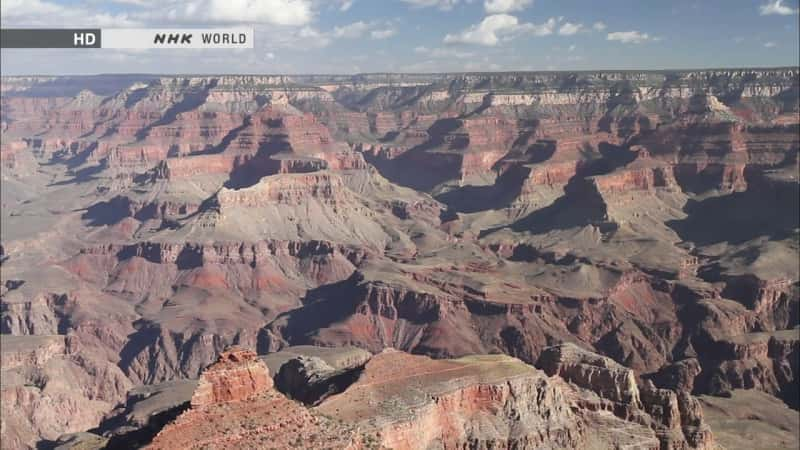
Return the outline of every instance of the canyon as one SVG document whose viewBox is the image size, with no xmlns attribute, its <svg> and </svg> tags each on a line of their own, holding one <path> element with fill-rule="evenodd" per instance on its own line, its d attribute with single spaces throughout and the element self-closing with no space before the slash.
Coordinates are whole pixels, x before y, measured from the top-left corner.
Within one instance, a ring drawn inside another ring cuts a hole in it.
<svg viewBox="0 0 800 450">
<path fill-rule="evenodd" d="M 1 87 L 0 341 L 2 353 L 2 448 L 418 448 L 746 448 L 749 442 L 769 442 L 774 448 L 797 448 L 800 352 L 800 72 L 795 68 L 675 71 L 315 75 L 3 77 Z"/>
</svg>

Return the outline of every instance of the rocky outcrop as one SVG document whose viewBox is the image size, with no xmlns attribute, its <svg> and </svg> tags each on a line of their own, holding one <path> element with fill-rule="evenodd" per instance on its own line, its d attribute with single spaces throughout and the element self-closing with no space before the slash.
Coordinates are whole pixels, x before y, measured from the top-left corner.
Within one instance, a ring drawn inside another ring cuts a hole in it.
<svg viewBox="0 0 800 450">
<path fill-rule="evenodd" d="M 315 199 L 321 202 L 334 204 L 340 201 L 345 194 L 341 179 L 329 173 L 314 173 L 312 174 L 283 174 L 264 178 L 257 184 L 249 188 L 237 190 L 229 190 L 224 188 L 216 195 L 220 205 L 223 209 L 229 206 L 250 207 L 264 206 L 273 203 L 279 203 L 297 205 L 310 199 Z"/>
<path fill-rule="evenodd" d="M 28 336 L 27 337 L 17 336 L 3 336 L 4 349 L 2 353 L 2 365 L 4 370 L 19 369 L 23 369 L 31 366 L 38 367 L 45 366 L 52 358 L 65 355 L 67 352 L 67 348 L 64 336 L 52 335 Z"/>
<path fill-rule="evenodd" d="M 742 335 L 722 336 L 711 342 L 697 344 L 702 364 L 702 371 L 695 380 L 696 390 L 718 395 L 728 395 L 733 389 L 757 389 L 777 396 L 793 407 L 797 406 L 797 389 L 796 382 L 800 365 L 800 339 L 798 339 L 798 329 L 772 332 L 752 333 Z"/>
<path fill-rule="evenodd" d="M 700 363 L 696 358 L 689 358 L 668 365 L 662 368 L 651 377 L 654 384 L 660 388 L 678 391 L 692 392 L 694 387 L 695 380 L 702 371 Z"/>
<path fill-rule="evenodd" d="M 641 190 L 651 190 L 657 187 L 672 187 L 676 184 L 668 167 L 657 167 L 649 169 L 632 169 L 616 172 L 612 175 L 599 176 L 593 180 L 597 190 L 602 194 L 616 194 L 630 191 Z"/>
<path fill-rule="evenodd" d="M 714 445 L 713 437 L 707 425 L 703 421 L 702 409 L 696 399 L 691 396 L 689 392 L 681 390 L 658 389 L 649 380 L 639 386 L 635 373 L 607 358 L 580 348 L 572 344 L 563 344 L 545 349 L 537 362 L 537 366 L 542 368 L 549 376 L 557 375 L 574 384 L 599 396 L 600 400 L 585 396 L 580 397 L 583 407 L 593 410 L 599 408 L 609 410 L 619 417 L 649 426 L 653 429 L 661 444 L 661 449 L 690 448 L 713 449 Z"/>
<path fill-rule="evenodd" d="M 308 359 L 317 359 L 323 361 L 326 367 L 330 367 L 335 371 L 332 373 L 356 371 L 365 364 L 373 355 L 369 352 L 357 347 L 348 346 L 330 347 L 325 347 L 301 345 L 295 346 L 287 347 L 278 352 L 270 353 L 258 356 L 268 365 L 271 373 L 275 376 L 281 371 L 283 365 L 289 361 L 295 359 L 302 357 Z"/>
<path fill-rule="evenodd" d="M 666 389 L 657 389 L 651 383 L 646 382 L 641 390 L 641 398 L 644 411 L 649 414 L 652 419 L 652 426 L 660 440 L 662 448 L 690 448 L 711 449 L 715 448 L 713 437 L 708 425 L 704 423 L 702 409 L 697 399 L 684 391 L 677 392 Z"/>
<path fill-rule="evenodd" d="M 264 363 L 259 360 L 254 352 L 237 348 L 233 348 L 221 353 L 217 361 L 203 371 L 191 400 L 192 408 L 201 408 L 212 405 L 228 402 L 246 400 L 255 396 L 264 391 L 272 388 L 273 384 L 272 379 Z"/>
<path fill-rule="evenodd" d="M 64 433 L 84 431 L 96 425 L 107 411 L 122 398 L 131 385 L 119 368 L 97 356 L 86 355 L 77 349 L 75 338 L 62 336 L 12 336 L 2 335 L 2 395 L 2 427 L 3 447 L 11 449 L 34 448 L 39 440 L 54 440 Z"/>
<path fill-rule="evenodd" d="M 317 404 L 329 396 L 341 392 L 357 379 L 367 361 L 372 357 L 370 353 L 355 347 L 346 347 L 332 348 L 308 346 L 297 346 L 286 348 L 279 352 L 267 354 L 261 357 L 274 374 L 275 388 L 290 398 L 311 405 Z"/>
<path fill-rule="evenodd" d="M 338 152 L 325 152 L 314 155 L 315 157 L 325 161 L 331 170 L 363 170 L 369 167 L 361 153 L 350 151 L 342 151 Z"/>
<path fill-rule="evenodd" d="M 5 334 L 18 335 L 55 335 L 63 328 L 61 315 L 57 307 L 70 301 L 67 295 L 49 294 L 51 295 L 42 294 L 26 301 L 17 302 L 5 301 L 0 306 L 0 331 Z"/>
<path fill-rule="evenodd" d="M 163 294 L 170 286 L 177 283 L 190 286 L 203 286 L 207 288 L 218 286 L 235 286 L 246 291 L 253 290 L 288 289 L 296 282 L 318 284 L 348 278 L 354 269 L 354 265 L 366 257 L 366 251 L 325 241 L 262 241 L 253 243 L 220 242 L 213 244 L 183 244 L 144 242 L 132 245 L 110 245 L 88 248 L 82 253 L 63 263 L 68 270 L 86 280 L 105 280 L 110 291 L 127 293 L 139 296 Z"/>
<path fill-rule="evenodd" d="M 200 155 L 189 157 L 175 158 L 171 158 L 162 162 L 160 166 L 156 168 L 156 172 L 169 179 L 177 179 L 208 175 L 228 175 L 237 167 L 243 165 L 247 158 L 236 155 L 220 154 L 213 154 L 209 155 Z"/>
<path fill-rule="evenodd" d="M 388 350 L 371 358 L 358 381 L 341 394 L 327 399 L 316 409 L 322 413 L 376 432 L 381 446 L 398 449 L 427 448 L 437 445 L 446 448 L 499 446 L 518 448 L 538 448 L 548 446 L 559 448 L 579 446 L 583 442 L 585 430 L 580 421 L 567 406 L 559 389 L 547 381 L 540 372 L 511 358 L 500 356 L 473 357 L 450 361 L 438 361 Z"/>
<path fill-rule="evenodd" d="M 545 349 L 541 354 L 536 364 L 550 376 L 557 375 L 581 387 L 597 393 L 600 397 L 612 401 L 619 415 L 631 415 L 633 411 L 641 407 L 641 402 L 634 372 L 608 358 L 587 351 L 573 344 L 563 344 Z"/>
<path fill-rule="evenodd" d="M 147 445 L 158 432 L 190 407 L 198 387 L 199 379 L 178 379 L 161 383 L 137 386 L 128 393 L 126 400 L 109 413 L 95 431 L 109 441 L 108 448 L 127 448 Z M 318 373 L 318 387 L 323 387 L 338 386 L 345 387 L 353 382 L 337 375 L 356 373 L 372 355 L 355 347 L 341 347 L 337 348 L 323 347 L 297 346 L 275 353 L 257 356 L 269 369 L 269 373 L 276 381 L 285 364 L 299 358 L 321 360 L 332 372 Z M 248 351 L 244 350 L 227 349 L 218 359 L 224 360 L 225 377 L 219 377 L 219 366 L 214 363 L 203 373 L 210 373 L 205 379 L 212 384 L 218 384 L 217 391 L 242 393 L 242 385 L 231 386 L 231 382 L 250 380 L 247 389 L 254 387 L 252 381 L 260 377 L 249 378 L 264 371 L 261 363 L 252 359 Z M 301 385 L 298 394 L 311 392 L 310 386 Z M 276 388 L 282 390 L 282 385 L 278 381 Z M 67 435 L 58 440 L 73 439 Z M 288 391 L 283 390 L 284 394 L 291 395 Z M 241 362 L 233 362 L 234 357 Z"/>
<path fill-rule="evenodd" d="M 581 161 L 568 161 L 570 162 L 556 163 L 544 165 L 539 165 L 531 167 L 530 174 L 527 178 L 522 193 L 531 193 L 535 191 L 537 186 L 546 185 L 546 186 L 561 185 L 565 184 L 576 175 L 581 164 Z"/>
<path fill-rule="evenodd" d="M 361 438 L 354 429 L 313 413 L 275 391 L 266 365 L 248 350 L 234 349 L 222 353 L 218 362 L 205 370 L 192 397 L 192 406 L 160 431 L 146 448 L 153 449 L 223 447 L 254 448 L 269 445 L 281 448 L 290 446 L 302 448 L 318 448 L 323 445 L 335 448 L 350 449 L 361 448 Z"/>
<path fill-rule="evenodd" d="M 275 378 L 276 388 L 291 398 L 296 399 L 307 404 L 316 404 L 329 396 L 343 391 L 358 375 L 358 368 L 347 371 L 338 371 L 319 358 L 300 356 L 288 361 L 282 365 Z"/>
<path fill-rule="evenodd" d="M 507 356 L 473 356 L 452 360 L 435 360 L 392 350 L 387 350 L 371 358 L 339 394 L 325 399 L 316 407 L 306 408 L 269 388 L 260 388 L 248 382 L 235 398 L 225 395 L 201 406 L 189 406 L 188 398 L 207 397 L 208 390 L 199 383 L 193 395 L 190 389 L 195 384 L 183 382 L 136 389 L 118 415 L 103 425 L 113 430 L 104 434 L 110 449 L 149 444 L 149 448 L 170 448 L 189 445 L 256 446 L 268 439 L 271 445 L 311 448 L 328 445 L 338 448 L 427 448 L 431 446 L 456 447 L 570 448 L 585 446 L 604 448 L 630 445 L 651 448 L 659 446 L 654 432 L 645 424 L 623 420 L 575 403 L 576 388 L 557 377 L 548 377 L 539 370 Z M 225 352 L 202 376 L 212 385 L 211 392 L 232 392 L 231 387 L 242 387 L 255 374 L 263 374 L 266 368 L 247 351 Z M 358 353 L 345 349 L 315 349 L 302 347 L 294 350 L 317 353 L 339 367 Z M 318 357 L 307 355 L 299 366 L 297 356 L 282 364 L 281 372 L 288 366 L 311 368 L 324 364 Z M 64 436 L 60 440 L 81 442 L 80 436 Z M 261 357 L 278 360 L 289 355 L 274 354 Z M 205 375 L 219 372 L 223 366 L 226 377 Z M 95 440 L 100 436 L 88 435 L 84 439 Z M 692 412 L 680 410 L 689 418 Z"/>
</svg>

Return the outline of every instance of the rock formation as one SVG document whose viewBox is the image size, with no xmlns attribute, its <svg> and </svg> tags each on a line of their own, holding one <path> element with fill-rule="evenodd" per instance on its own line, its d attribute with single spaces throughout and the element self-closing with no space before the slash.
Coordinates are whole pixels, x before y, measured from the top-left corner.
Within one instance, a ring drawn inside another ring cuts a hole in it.
<svg viewBox="0 0 800 450">
<path fill-rule="evenodd" d="M 272 379 L 266 366 L 253 352 L 240 349 L 231 349 L 222 353 L 218 361 L 203 371 L 191 400 L 191 408 L 161 430 L 146 448 L 154 449 L 226 447 L 249 448 L 268 446 L 283 448 L 298 446 L 302 448 L 360 448 L 360 439 L 354 430 L 312 413 L 273 390 Z"/>
<path fill-rule="evenodd" d="M 641 404 L 629 404 L 632 414 L 628 417 L 618 417 L 596 404 L 610 387 L 584 380 L 574 383 L 558 375 L 550 376 L 511 357 L 499 355 L 470 356 L 453 360 L 434 360 L 389 349 L 369 358 L 351 378 L 343 382 L 339 394 L 321 400 L 318 406 L 308 409 L 277 392 L 270 383 L 252 382 L 270 377 L 265 365 L 251 351 L 229 350 L 203 372 L 198 383 L 169 383 L 150 389 L 151 398 L 134 393 L 119 414 L 105 421 L 105 437 L 86 433 L 66 435 L 57 440 L 63 445 L 106 441 L 109 448 L 148 444 L 148 448 L 213 446 L 296 445 L 303 447 L 342 445 L 346 448 L 480 448 L 501 446 L 515 448 L 613 448 L 623 446 L 670 449 L 716 448 L 697 399 L 684 392 L 677 393 L 645 385 L 640 394 L 635 387 L 615 386 L 616 391 L 631 389 L 643 399 Z M 274 362 L 285 359 L 279 370 L 294 373 L 300 359 L 304 368 L 329 366 L 313 354 L 323 350 L 329 361 L 342 361 L 354 355 L 353 351 L 299 347 L 289 352 L 262 356 Z M 578 356 L 583 361 L 602 361 L 601 356 L 572 349 L 561 362 Z M 208 392 L 225 392 L 224 396 L 210 399 Z M 309 388 L 319 382 L 321 376 L 311 376 Z M 306 352 L 305 356 L 291 356 L 291 352 Z M 602 370 L 619 370 L 595 367 L 602 377 Z"/>
<path fill-rule="evenodd" d="M 346 422 L 359 424 L 360 428 L 377 432 L 382 447 L 400 449 L 427 448 L 439 446 L 445 448 L 501 446 L 515 448 L 539 448 L 543 447 L 568 448 L 579 446 L 585 439 L 583 425 L 568 407 L 562 393 L 539 372 L 511 358 L 500 356 L 473 357 L 450 361 L 437 361 L 389 350 L 370 359 L 358 380 L 343 393 L 325 400 L 318 408 L 320 412 Z"/>
<path fill-rule="evenodd" d="M 550 376 L 557 375 L 579 386 L 596 392 L 603 398 L 622 405 L 630 405 L 634 408 L 641 408 L 641 402 L 634 372 L 608 358 L 588 352 L 572 344 L 563 344 L 558 346 L 545 349 L 536 364 Z"/>
<path fill-rule="evenodd" d="M 581 402 L 588 409 L 605 409 L 624 419 L 648 425 L 654 430 L 661 444 L 661 448 L 715 448 L 713 438 L 708 426 L 703 420 L 702 409 L 695 398 L 683 390 L 658 389 L 649 381 L 644 382 L 640 388 L 634 372 L 605 357 L 591 353 L 572 344 L 564 344 L 545 349 L 536 364 L 550 375 L 557 375 L 600 396 L 599 401 L 590 397 L 582 397 Z"/>
<path fill-rule="evenodd" d="M 55 335 L 19 336 L 2 335 L 2 369 L 0 391 L 2 398 L 1 422 L 4 448 L 22 448 L 35 447 L 37 441 L 42 438 L 54 440 L 65 432 L 80 432 L 94 427 L 108 410 L 123 397 L 132 384 L 117 367 L 79 351 L 73 338 Z"/>
<path fill-rule="evenodd" d="M 207 406 L 228 402 L 246 400 L 255 396 L 261 392 L 272 388 L 273 383 L 268 371 L 263 364 L 252 351 L 234 348 L 227 350 L 221 354 L 217 362 L 204 370 L 199 380 L 191 400 L 191 408 L 201 409 Z"/>
<path fill-rule="evenodd" d="M 489 436 L 482 424 L 521 446 L 552 439 L 565 447 L 593 436 L 624 446 L 702 447 L 711 441 L 692 395 L 730 396 L 744 388 L 796 409 L 800 304 L 797 234 L 800 103 L 797 68 L 633 72 L 191 76 L 3 77 L 0 105 L 2 208 L 0 234 L 0 329 L 6 338 L 27 340 L 37 351 L 3 353 L 14 374 L 3 386 L 4 438 L 13 449 L 52 444 L 64 432 L 61 446 L 94 440 L 81 432 L 100 426 L 113 444 L 138 429 L 131 442 L 143 442 L 190 406 L 157 387 L 172 382 L 182 393 L 230 345 L 282 356 L 264 356 L 279 389 L 314 408 L 323 408 L 363 379 L 369 354 L 380 354 L 373 365 L 407 356 L 381 354 L 387 348 L 438 359 L 411 362 L 433 368 L 441 360 L 502 353 L 547 370 L 553 385 L 520 368 L 535 386 L 513 392 L 548 397 L 555 421 L 525 428 L 504 412 L 488 418 L 481 406 L 469 414 L 442 415 L 435 405 L 414 414 L 431 427 L 411 436 L 438 445 L 440 418 L 453 426 L 454 446 Z M 212 386 L 229 376 L 211 369 L 190 418 L 244 408 L 258 399 L 216 403 L 270 384 L 264 376 L 217 393 Z M 539 416 L 510 400 L 509 383 L 479 389 L 465 383 L 456 391 L 423 393 L 447 405 L 468 405 L 475 398 Z M 554 431 L 576 404 L 585 430 L 632 429 L 632 435 Z M 306 346 L 363 348 L 339 360 L 322 351 L 290 353 Z M 337 443 L 369 446 L 346 432 Z M 58 371 L 72 373 L 74 382 L 56 382 Z M 297 405 L 281 395 L 274 405 Z M 558 406 L 559 391 L 570 406 Z"/>
</svg>

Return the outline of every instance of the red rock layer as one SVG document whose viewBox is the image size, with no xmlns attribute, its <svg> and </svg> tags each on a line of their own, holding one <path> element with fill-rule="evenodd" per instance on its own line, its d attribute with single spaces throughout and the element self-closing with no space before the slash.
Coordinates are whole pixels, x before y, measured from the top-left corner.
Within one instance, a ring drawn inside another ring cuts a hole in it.
<svg viewBox="0 0 800 450">
<path fill-rule="evenodd" d="M 530 193 L 536 190 L 536 186 L 555 186 L 565 184 L 576 175 L 582 164 L 579 160 L 557 163 L 550 163 L 532 166 L 521 193 Z"/>
<path fill-rule="evenodd" d="M 437 447 L 444 448 L 511 448 L 528 449 L 546 447 L 578 447 L 583 441 L 584 426 L 580 419 L 572 414 L 559 390 L 536 370 L 514 359 L 498 355 L 447 361 L 437 361 L 396 351 L 388 350 L 371 358 L 358 381 L 343 393 L 325 400 L 317 409 L 340 420 L 357 424 L 364 429 L 377 431 L 380 446 L 400 450 Z"/>
<path fill-rule="evenodd" d="M 171 158 L 164 161 L 160 167 L 156 169 L 159 173 L 163 173 L 165 178 L 172 179 L 190 178 L 190 177 L 206 175 L 229 175 L 235 168 L 244 164 L 247 159 L 239 155 L 221 154 L 213 154 L 209 155 L 204 155 L 176 158 Z"/>
<path fill-rule="evenodd" d="M 303 406 L 288 399 L 273 389 L 273 383 L 266 365 L 251 351 L 237 349 L 223 352 L 219 360 L 204 371 L 192 397 L 191 408 L 161 430 L 147 448 L 152 449 L 249 448 L 331 448 L 352 449 L 361 448 L 361 438 L 353 429 L 312 413 Z"/>
<path fill-rule="evenodd" d="M 599 176 L 594 178 L 594 184 L 599 192 L 603 194 L 609 194 L 620 193 L 635 190 L 651 190 L 658 187 L 665 188 L 675 186 L 676 184 L 669 167 L 655 167 L 651 168 L 636 168 L 620 170 L 611 174 Z"/>
<path fill-rule="evenodd" d="M 246 207 L 255 207 L 273 203 L 293 205 L 299 205 L 311 198 L 325 203 L 334 204 L 341 201 L 345 193 L 341 178 L 330 173 L 293 174 L 283 174 L 263 178 L 258 184 L 248 188 L 237 190 L 222 189 L 217 196 L 221 207 L 233 206 Z"/>
<path fill-rule="evenodd" d="M 239 348 L 231 348 L 221 354 L 216 362 L 204 370 L 199 380 L 191 401 L 192 408 L 201 408 L 216 404 L 250 399 L 272 388 L 273 382 L 266 365 L 252 351 Z"/>
</svg>

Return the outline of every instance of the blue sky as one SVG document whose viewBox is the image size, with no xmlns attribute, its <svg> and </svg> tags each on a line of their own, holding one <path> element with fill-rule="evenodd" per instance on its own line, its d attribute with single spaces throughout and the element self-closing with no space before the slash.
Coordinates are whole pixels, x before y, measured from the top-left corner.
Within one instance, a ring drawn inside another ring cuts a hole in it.
<svg viewBox="0 0 800 450">
<path fill-rule="evenodd" d="M 252 50 L 160 50 L 138 51 L 98 50 L 2 50 L 2 74 L 167 73 L 317 73 L 635 69 L 730 67 L 797 66 L 799 62 L 798 0 L 685 0 L 669 1 L 637 0 L 335 0 L 2 0 L 2 27 L 205 27 L 243 25 L 255 27 L 256 48 Z"/>
</svg>

